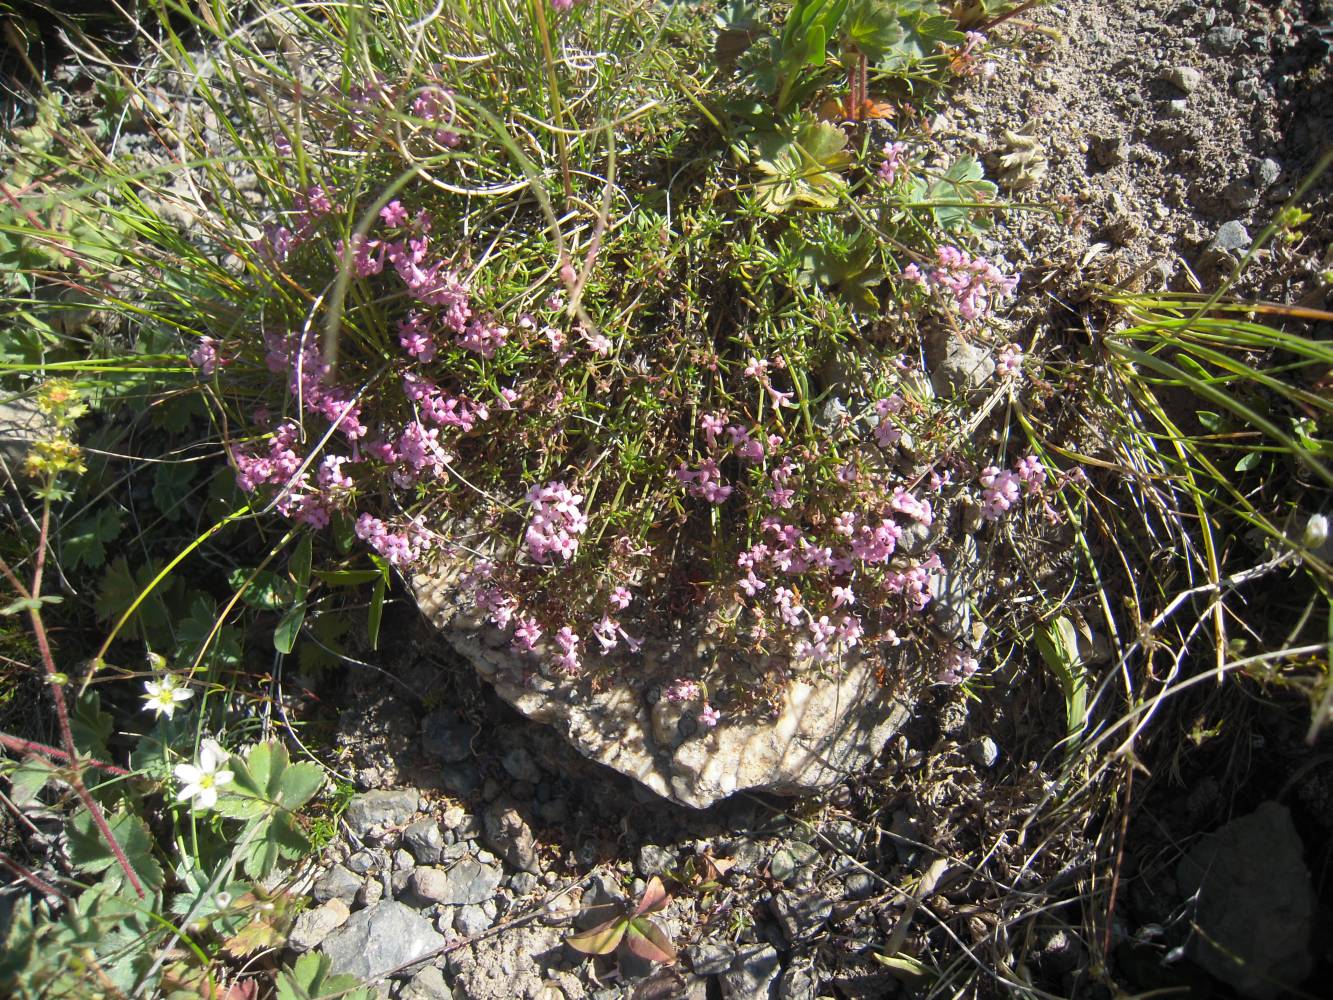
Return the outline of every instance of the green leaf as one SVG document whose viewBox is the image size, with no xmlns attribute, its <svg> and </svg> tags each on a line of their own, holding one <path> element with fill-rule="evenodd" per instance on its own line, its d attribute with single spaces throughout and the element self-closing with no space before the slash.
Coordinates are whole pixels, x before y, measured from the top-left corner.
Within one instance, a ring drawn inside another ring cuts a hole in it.
<svg viewBox="0 0 1333 1000">
<path fill-rule="evenodd" d="M 369 645 L 372 650 L 378 650 L 378 641 L 386 590 L 386 579 L 382 576 L 376 581 L 368 611 L 367 626 Z"/>
<path fill-rule="evenodd" d="M 37 598 L 19 598 L 3 608 L 0 608 L 0 616 L 10 616 L 25 612 L 37 611 L 47 604 L 58 604 L 63 602 L 63 597 L 56 595 L 44 595 Z"/>
<path fill-rule="evenodd" d="M 945 203 L 932 205 L 932 212 L 941 228 L 952 231 L 968 227 L 983 229 L 989 226 L 989 219 L 983 214 L 978 214 L 977 203 L 992 203 L 998 190 L 995 184 L 982 179 L 983 171 L 980 163 L 973 156 L 965 155 L 956 160 L 946 171 L 926 189 L 923 200 Z"/>
<path fill-rule="evenodd" d="M 296 586 L 290 579 L 274 571 L 264 570 L 259 571 L 238 567 L 232 571 L 228 578 L 229 585 L 235 590 L 241 591 L 241 600 L 249 606 L 263 610 L 275 611 L 289 606 L 295 598 Z"/>
<path fill-rule="evenodd" d="M 176 630 L 175 660 L 182 664 L 193 664 L 197 658 L 202 667 L 235 667 L 241 663 L 243 653 L 241 633 L 236 628 L 224 625 L 217 628 L 217 605 L 208 595 L 196 594 L 187 615 L 177 623 Z M 212 636 L 207 652 L 200 656 L 200 652 Z"/>
<path fill-rule="evenodd" d="M 298 596 L 303 598 L 308 587 L 311 573 L 312 555 L 312 536 L 309 533 L 302 535 L 289 561 L 289 573 L 298 590 Z"/>
<path fill-rule="evenodd" d="M 94 607 L 97 617 L 103 621 L 115 621 L 129 608 L 156 574 L 156 568 L 150 563 L 133 572 L 123 554 L 113 561 L 103 573 Z M 160 586 L 140 604 L 131 620 L 140 637 L 152 648 L 166 648 L 173 637 L 172 621 L 164 596 L 164 589 Z"/>
<path fill-rule="evenodd" d="M 1066 734 L 1072 740 L 1081 734 L 1086 724 L 1087 673 L 1078 650 L 1078 636 L 1076 626 L 1064 616 L 1039 625 L 1034 638 L 1043 660 L 1060 683 L 1065 698 L 1067 719 Z"/>
<path fill-rule="evenodd" d="M 878 63 L 897 45 L 903 41 L 904 31 L 894 7 L 885 0 L 859 0 L 850 7 L 844 25 L 844 47 L 864 56 L 873 63 Z"/>
<path fill-rule="evenodd" d="M 154 503 L 163 516 L 172 521 L 178 520 L 185 512 L 183 503 L 189 493 L 189 487 L 195 476 L 198 468 L 196 464 L 184 462 L 164 462 L 156 465 L 151 495 Z"/>
<path fill-rule="evenodd" d="M 98 569 L 104 564 L 106 556 L 105 544 L 115 539 L 123 528 L 120 512 L 116 509 L 108 506 L 102 508 L 96 515 L 78 520 L 63 533 L 61 545 L 62 558 L 69 568 Z"/>
<path fill-rule="evenodd" d="M 299 958 L 293 966 L 279 971 L 276 980 L 276 1000 L 322 1000 L 327 997 L 337 996 L 349 1000 L 370 1000 L 372 993 L 368 988 L 356 989 L 358 981 L 354 976 L 343 974 L 330 976 L 331 958 L 316 952 L 311 952 Z"/>
<path fill-rule="evenodd" d="M 304 601 L 300 601 L 289 609 L 283 616 L 274 630 L 273 641 L 275 649 L 282 654 L 290 654 L 295 647 L 305 616 L 307 608 Z"/>
<path fill-rule="evenodd" d="M 10 796 L 15 804 L 21 808 L 36 803 L 40 793 L 47 783 L 58 774 L 58 769 L 49 761 L 37 754 L 31 754 L 23 759 L 8 775 L 11 784 Z"/>
<path fill-rule="evenodd" d="M 74 700 L 70 713 L 71 731 L 76 748 L 82 753 L 103 761 L 108 760 L 111 756 L 107 745 L 114 728 L 114 720 L 110 714 L 102 710 L 99 692 L 88 690 Z"/>
<path fill-rule="evenodd" d="M 153 856 L 153 839 L 144 821 L 133 814 L 122 812 L 108 817 L 108 824 L 115 839 L 146 890 L 155 891 L 163 885 L 163 871 Z M 88 874 L 96 874 L 101 872 L 118 873 L 123 877 L 118 861 L 98 830 L 91 814 L 86 810 L 80 810 L 66 825 L 70 863 L 76 868 Z"/>
<path fill-rule="evenodd" d="M 1240 458 L 1235 465 L 1235 471 L 1240 472 L 1249 471 L 1257 467 L 1260 463 L 1263 456 L 1261 452 L 1257 451 L 1251 451 Z"/>
<path fill-rule="evenodd" d="M 1198 410 L 1195 415 L 1201 426 L 1206 430 L 1213 433 L 1218 433 L 1222 430 L 1224 423 L 1224 418 L 1218 413 L 1213 411 Z"/>
<path fill-rule="evenodd" d="M 630 921 L 625 939 L 628 949 L 635 955 L 648 961 L 664 964 L 673 964 L 676 959 L 676 951 L 669 937 L 651 920 L 644 918 L 635 918 Z"/>
<path fill-rule="evenodd" d="M 841 173 L 852 160 L 852 155 L 846 149 L 847 135 L 837 126 L 806 116 L 795 131 L 765 133 L 759 137 L 755 166 L 765 176 L 756 186 L 759 204 L 766 211 L 776 214 L 797 203 L 824 209 L 835 208 L 848 187 Z"/>
<path fill-rule="evenodd" d="M 281 776 L 277 801 L 287 809 L 295 811 L 312 799 L 323 787 L 325 780 L 324 769 L 317 764 L 305 762 L 289 766 Z"/>
<path fill-rule="evenodd" d="M 923 9 L 903 12 L 900 21 L 902 35 L 880 61 L 879 66 L 884 69 L 899 72 L 912 68 L 915 64 L 936 54 L 946 47 L 958 47 L 966 41 L 965 35 L 957 29 L 957 23 L 951 19 Z"/>
<path fill-rule="evenodd" d="M 586 954 L 594 955 L 609 954 L 618 946 L 630 925 L 628 919 L 623 916 L 617 916 L 584 932 L 566 937 L 564 942 L 576 950 Z"/>
<path fill-rule="evenodd" d="M 259 817 L 254 820 L 239 839 L 248 845 L 244 853 L 242 864 L 244 871 L 254 879 L 266 879 L 283 861 L 299 858 L 309 851 L 311 844 L 286 813 L 279 813 L 269 817 Z"/>
</svg>

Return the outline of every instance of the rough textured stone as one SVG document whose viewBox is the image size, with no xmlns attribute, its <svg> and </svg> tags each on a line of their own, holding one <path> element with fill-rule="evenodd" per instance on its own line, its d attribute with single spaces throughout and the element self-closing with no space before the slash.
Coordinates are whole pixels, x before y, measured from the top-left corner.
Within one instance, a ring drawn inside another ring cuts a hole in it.
<svg viewBox="0 0 1333 1000">
<path fill-rule="evenodd" d="M 415 789 L 372 790 L 356 796 L 349 805 L 344 818 L 353 831 L 359 836 L 363 836 L 375 827 L 396 826 L 407 822 L 417 811 L 419 803 L 419 794 Z"/>
<path fill-rule="evenodd" d="M 819 932 L 832 914 L 833 902 L 817 890 L 800 894 L 780 893 L 772 898 L 770 906 L 788 943 L 794 945 L 801 943 Z"/>
<path fill-rule="evenodd" d="M 500 762 L 507 773 L 517 781 L 524 781 L 535 784 L 542 779 L 542 772 L 528 751 L 521 747 L 515 747 L 504 754 Z"/>
<path fill-rule="evenodd" d="M 532 873 L 538 872 L 534 835 L 512 802 L 500 798 L 490 805 L 483 814 L 483 838 L 486 844 L 496 851 L 513 868 Z"/>
<path fill-rule="evenodd" d="M 1188 953 L 1199 965 L 1243 995 L 1260 1000 L 1271 1000 L 1304 980 L 1313 966 L 1309 945 L 1316 899 L 1303 856 L 1303 845 L 1285 806 L 1265 801 L 1255 812 L 1231 821 L 1197 843 L 1177 867 L 1177 879 L 1182 893 L 1195 899 L 1194 919 L 1200 932 L 1189 939 Z"/>
<path fill-rule="evenodd" d="M 584 997 L 586 993 L 582 981 L 568 971 L 583 961 L 583 956 L 566 949 L 563 944 L 564 930 L 537 924 L 517 926 L 503 934 L 487 938 L 450 954 L 449 965 L 458 995 L 473 1000 L 513 1000 L 538 996 L 548 982 L 558 985 L 566 997 Z"/>
<path fill-rule="evenodd" d="M 409 825 L 403 832 L 403 845 L 419 864 L 433 864 L 439 861 L 445 845 L 439 823 L 432 817 L 428 817 Z"/>
<path fill-rule="evenodd" d="M 346 923 L 350 915 L 350 910 L 346 902 L 340 899 L 334 898 L 320 906 L 302 912 L 295 921 L 288 937 L 288 946 L 298 952 L 304 952 L 316 947 L 324 941 L 332 932 Z"/>
<path fill-rule="evenodd" d="M 322 903 L 334 898 L 350 904 L 354 899 L 362 884 L 362 879 L 340 864 L 337 864 L 315 881 L 312 890 L 313 898 Z"/>
<path fill-rule="evenodd" d="M 489 866 L 471 858 L 465 858 L 449 869 L 431 868 L 418 868 L 413 872 L 410 887 L 414 897 L 426 903 L 437 903 L 453 906 L 480 903 L 494 897 L 501 880 L 501 870 L 497 867 Z"/>
<path fill-rule="evenodd" d="M 735 792 L 746 789 L 798 796 L 826 789 L 868 764 L 911 715 L 909 703 L 886 694 L 870 666 L 853 651 L 823 671 L 801 673 L 779 694 L 777 718 L 760 721 L 726 715 L 715 729 L 695 727 L 688 734 L 673 726 L 667 743 L 653 716 L 669 703 L 656 694 L 672 677 L 690 674 L 689 661 L 709 656 L 709 640 L 687 628 L 668 638 L 646 637 L 632 670 L 594 691 L 586 681 L 547 678 L 509 650 L 508 638 L 482 621 L 458 599 L 459 564 L 442 564 L 431 572 L 417 574 L 411 581 L 418 603 L 452 645 L 492 684 L 499 695 L 529 718 L 550 724 L 582 754 L 628 775 L 656 793 L 684 805 L 705 808 Z"/>
<path fill-rule="evenodd" d="M 331 960 L 333 972 L 350 974 L 364 980 L 380 977 L 408 963 L 422 958 L 443 945 L 445 939 L 435 931 L 427 920 L 408 906 L 392 900 L 386 900 L 352 915 L 345 925 L 331 934 L 324 942 L 321 949 Z"/>
<path fill-rule="evenodd" d="M 472 754 L 471 745 L 478 732 L 475 726 L 463 720 L 450 710 L 438 710 L 424 717 L 421 724 L 422 744 L 424 752 L 447 763 L 457 763 L 469 759 Z"/>
<path fill-rule="evenodd" d="M 819 984 L 819 977 L 811 962 L 807 961 L 794 961 L 783 972 L 778 981 L 776 991 L 777 1000 L 816 1000 Z"/>
<path fill-rule="evenodd" d="M 721 974 L 719 978 L 723 1000 L 769 1000 L 781 970 L 779 955 L 773 946 L 763 945 L 750 948 L 738 955 L 732 969 Z"/>
<path fill-rule="evenodd" d="M 956 334 L 945 330 L 934 330 L 926 337 L 926 358 L 932 385 L 940 396 L 974 392 L 982 388 L 995 372 L 995 361 L 989 350 L 978 342 L 965 340 Z"/>
<path fill-rule="evenodd" d="M 653 844 L 645 844 L 640 848 L 636 860 L 636 872 L 644 878 L 649 878 L 655 875 L 661 875 L 676 865 L 676 852 L 672 850 Z"/>
<path fill-rule="evenodd" d="M 37 406 L 35 400 L 28 398 L 19 398 L 0 403 L 0 457 L 16 477 L 33 441 L 52 434 L 54 424 Z"/>
<path fill-rule="evenodd" d="M 1243 223 L 1237 220 L 1225 222 L 1219 229 L 1208 247 L 1209 251 L 1216 253 L 1227 252 L 1242 252 L 1250 247 L 1251 239 Z"/>
<path fill-rule="evenodd" d="M 492 920 L 483 906 L 478 904 L 457 907 L 454 914 L 453 927 L 460 934 L 466 937 L 470 937 L 481 933 L 490 927 Z"/>
<path fill-rule="evenodd" d="M 708 942 L 701 942 L 687 949 L 685 954 L 693 971 L 702 976 L 719 974 L 729 970 L 737 955 L 737 948 L 724 943 Z"/>
<path fill-rule="evenodd" d="M 415 974 L 399 995 L 399 1000 L 452 1000 L 452 992 L 445 981 L 442 971 L 432 966 L 427 966 Z"/>
</svg>

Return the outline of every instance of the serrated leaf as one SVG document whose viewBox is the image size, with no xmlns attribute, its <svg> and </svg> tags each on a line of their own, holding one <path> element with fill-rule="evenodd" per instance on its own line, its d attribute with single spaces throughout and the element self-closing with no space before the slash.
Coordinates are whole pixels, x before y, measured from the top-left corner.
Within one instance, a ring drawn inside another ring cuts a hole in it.
<svg viewBox="0 0 1333 1000">
<path fill-rule="evenodd" d="M 163 872 L 152 853 L 154 844 L 151 834 L 143 820 L 133 814 L 123 812 L 107 817 L 112 834 L 124 853 L 130 865 L 147 890 L 154 891 L 163 885 Z M 81 810 L 66 825 L 70 863 L 85 873 L 94 874 L 112 869 L 120 873 L 119 862 L 99 832 L 91 814 L 86 810 Z"/>
<path fill-rule="evenodd" d="M 284 808 L 295 811 L 315 796 L 323 786 L 325 781 L 324 771 L 319 765 L 312 763 L 300 763 L 288 767 L 281 776 L 278 794 L 278 801 Z"/>
<path fill-rule="evenodd" d="M 175 659 L 182 664 L 192 664 L 197 660 L 205 668 L 239 666 L 243 653 L 241 635 L 234 627 L 224 625 L 217 628 L 217 610 L 215 602 L 205 594 L 196 594 L 187 615 L 179 621 L 176 627 Z M 200 655 L 205 643 L 209 643 L 207 651 Z"/>
<path fill-rule="evenodd" d="M 37 754 L 31 754 L 23 759 L 8 775 L 10 782 L 10 796 L 14 803 L 21 808 L 35 803 L 40 793 L 47 783 L 58 775 L 58 769 L 50 762 Z"/>
<path fill-rule="evenodd" d="M 107 745 L 114 728 L 114 721 L 111 715 L 101 709 L 100 693 L 94 691 L 86 691 L 74 700 L 70 714 L 71 730 L 75 745 L 80 752 L 106 762 L 111 756 Z"/>
<path fill-rule="evenodd" d="M 103 507 L 96 515 L 78 520 L 63 533 L 61 547 L 62 557 L 68 568 L 98 569 L 104 564 L 106 555 L 105 544 L 115 539 L 121 531 L 122 523 L 119 511 L 110 507 Z"/>
<path fill-rule="evenodd" d="M 795 132 L 763 134 L 759 139 L 755 167 L 766 176 L 755 185 L 759 203 L 765 210 L 776 214 L 797 203 L 828 209 L 835 208 L 847 186 L 841 173 L 852 160 L 852 155 L 846 150 L 847 136 L 839 127 L 807 116 Z"/>
<path fill-rule="evenodd" d="M 633 918 L 629 923 L 625 939 L 626 945 L 632 953 L 645 960 L 665 965 L 673 964 L 676 960 L 676 951 L 669 937 L 651 920 L 644 918 Z"/>
<path fill-rule="evenodd" d="M 874 62 L 878 62 L 903 40 L 904 32 L 895 8 L 885 0 L 859 0 L 849 8 L 844 25 L 844 45 Z"/>
<path fill-rule="evenodd" d="M 584 932 L 566 937 L 564 942 L 576 950 L 586 954 L 595 955 L 608 954 L 616 949 L 629 927 L 629 921 L 624 916 L 617 916 Z"/>
<path fill-rule="evenodd" d="M 183 503 L 189 494 L 189 488 L 196 474 L 198 468 L 194 463 L 178 462 L 163 462 L 156 465 L 151 495 L 154 503 L 163 516 L 172 521 L 178 520 L 185 512 Z"/>
<path fill-rule="evenodd" d="M 327 997 L 337 996 L 346 1000 L 369 1000 L 372 995 L 370 989 L 356 988 L 358 981 L 354 976 L 343 974 L 330 976 L 331 958 L 316 952 L 310 952 L 298 959 L 294 965 L 278 972 L 276 982 L 277 1000 L 322 1000 Z"/>
<path fill-rule="evenodd" d="M 300 858 L 310 850 L 310 842 L 296 826 L 288 814 L 279 812 L 271 816 L 261 817 L 251 822 L 252 835 L 248 829 L 240 839 L 249 845 L 244 853 L 242 866 L 247 875 L 257 880 L 266 879 L 282 861 Z"/>
</svg>

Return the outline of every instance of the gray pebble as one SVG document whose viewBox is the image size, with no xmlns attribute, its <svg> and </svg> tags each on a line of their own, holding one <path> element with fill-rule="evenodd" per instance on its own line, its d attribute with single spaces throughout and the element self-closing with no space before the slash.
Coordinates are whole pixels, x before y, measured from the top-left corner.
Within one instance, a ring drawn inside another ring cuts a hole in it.
<svg viewBox="0 0 1333 1000">
<path fill-rule="evenodd" d="M 1222 252 L 1242 252 L 1250 247 L 1251 239 L 1243 223 L 1238 220 L 1231 220 L 1222 225 L 1209 245 L 1208 250 L 1215 253 Z"/>
<path fill-rule="evenodd" d="M 432 817 L 427 817 L 409 825 L 403 832 L 403 845 L 419 864 L 434 864 L 440 860 L 442 850 L 445 844 L 438 822 Z"/>
<path fill-rule="evenodd" d="M 971 760 L 978 765 L 987 768 L 992 767 L 999 761 L 1000 751 L 996 741 L 984 735 L 969 745 L 968 754 Z"/>
<path fill-rule="evenodd" d="M 664 873 L 676 865 L 676 856 L 675 852 L 653 844 L 645 844 L 640 848 L 636 860 L 636 870 L 640 876 L 646 878 Z"/>
<path fill-rule="evenodd" d="M 1280 164 L 1272 158 L 1264 158 L 1255 164 L 1252 175 L 1254 185 L 1261 190 L 1265 190 L 1276 184 L 1281 175 L 1282 169 Z"/>
<path fill-rule="evenodd" d="M 361 879 L 341 864 L 336 864 L 315 882 L 312 889 L 312 895 L 318 902 L 326 902 L 331 899 L 338 899 L 348 903 L 352 902 L 361 886 Z"/>
<path fill-rule="evenodd" d="M 1163 79 L 1188 95 L 1196 90 L 1202 79 L 1202 74 L 1196 69 L 1186 66 L 1177 66 L 1169 69 L 1164 75 Z"/>
<path fill-rule="evenodd" d="M 514 780 L 530 782 L 534 784 L 540 780 L 542 775 L 540 770 L 531 755 L 525 748 L 515 747 L 507 752 L 501 759 L 501 763 L 504 768 Z"/>
<path fill-rule="evenodd" d="M 491 918 L 482 906 L 477 904 L 458 906 L 454 912 L 453 927 L 459 934 L 469 937 L 482 933 L 491 926 Z"/>
<path fill-rule="evenodd" d="M 1217 54 L 1232 54 L 1244 43 L 1244 31 L 1234 27 L 1215 27 L 1206 32 L 1204 36 L 1204 44 L 1211 51 Z"/>
<path fill-rule="evenodd" d="M 737 948 L 723 943 L 701 942 L 686 949 L 685 954 L 694 972 L 699 975 L 715 975 L 728 971 L 737 955 Z"/>
</svg>

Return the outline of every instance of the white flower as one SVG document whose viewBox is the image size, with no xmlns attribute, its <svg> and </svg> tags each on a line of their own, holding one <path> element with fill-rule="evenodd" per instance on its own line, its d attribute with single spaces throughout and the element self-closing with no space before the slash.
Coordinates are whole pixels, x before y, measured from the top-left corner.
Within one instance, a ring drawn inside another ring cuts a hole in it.
<svg viewBox="0 0 1333 1000">
<path fill-rule="evenodd" d="M 167 674 L 160 681 L 145 681 L 146 694 L 145 699 L 145 710 L 154 710 L 159 716 L 165 714 L 168 718 L 172 718 L 178 703 L 188 700 L 194 694 L 189 688 L 183 686 L 175 675 Z"/>
<path fill-rule="evenodd" d="M 175 777 L 183 786 L 178 793 L 177 801 L 195 800 L 195 806 L 200 809 L 211 809 L 218 801 L 218 788 L 232 781 L 234 776 L 232 772 L 224 769 L 229 755 L 213 740 L 204 740 L 201 745 L 198 765 L 181 763 L 174 768 Z"/>
</svg>

